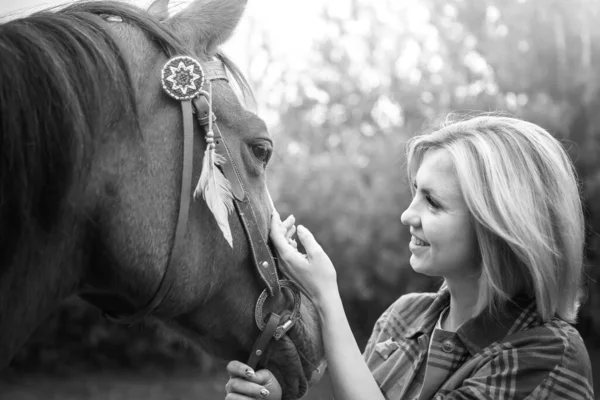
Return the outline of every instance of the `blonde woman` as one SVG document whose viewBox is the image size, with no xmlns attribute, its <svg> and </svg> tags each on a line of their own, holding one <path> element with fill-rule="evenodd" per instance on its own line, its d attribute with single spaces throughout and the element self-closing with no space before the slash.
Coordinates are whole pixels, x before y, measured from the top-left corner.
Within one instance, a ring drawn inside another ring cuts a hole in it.
<svg viewBox="0 0 600 400">
<path fill-rule="evenodd" d="M 377 322 L 363 355 L 359 351 L 346 319 L 338 291 L 335 270 L 328 257 L 306 228 L 298 226 L 298 236 L 307 251 L 307 258 L 300 254 L 288 239 L 295 231 L 293 218 L 283 222 L 274 214 L 271 235 L 283 261 L 282 269 L 312 299 L 320 314 L 335 399 L 593 399 L 590 359 L 581 337 L 572 325 L 577 317 L 582 270 L 584 224 L 577 182 L 572 164 L 561 144 L 540 126 L 518 119 L 494 116 L 481 116 L 448 124 L 432 133 L 414 137 L 408 144 L 407 162 L 414 198 L 401 217 L 412 233 L 410 265 L 418 273 L 444 277 L 444 284 L 437 293 L 416 293 L 402 296 L 386 310 Z M 234 361 L 227 365 L 231 378 L 227 385 L 228 399 L 261 398 L 281 398 L 279 386 L 268 370 L 248 371 L 244 364 Z"/>
</svg>

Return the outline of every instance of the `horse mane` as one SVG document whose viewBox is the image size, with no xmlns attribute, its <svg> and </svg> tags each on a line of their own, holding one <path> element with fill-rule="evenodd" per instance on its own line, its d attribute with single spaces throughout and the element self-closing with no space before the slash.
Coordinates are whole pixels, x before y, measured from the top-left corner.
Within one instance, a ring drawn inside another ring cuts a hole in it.
<svg viewBox="0 0 600 400">
<path fill-rule="evenodd" d="M 217 52 L 217 57 L 222 61 L 234 82 L 240 90 L 242 97 L 240 100 L 248 106 L 255 107 L 256 103 L 253 91 L 249 83 L 237 65 L 227 56 L 221 51 Z"/>
<path fill-rule="evenodd" d="M 49 233 L 65 211 L 62 207 L 68 190 L 77 179 L 84 177 L 89 171 L 93 140 L 98 131 L 112 122 L 130 120 L 139 127 L 134 88 L 131 74 L 121 48 L 106 27 L 103 17 L 115 16 L 139 28 L 169 56 L 190 53 L 158 20 L 143 10 L 125 3 L 110 1 L 92 1 L 76 3 L 61 9 L 50 9 L 38 12 L 26 17 L 0 24 L 0 130 L 0 272 L 9 263 L 19 243 L 24 240 L 34 241 L 39 233 Z M 252 93 L 245 78 L 228 58 L 219 52 L 221 58 L 244 93 Z"/>
</svg>

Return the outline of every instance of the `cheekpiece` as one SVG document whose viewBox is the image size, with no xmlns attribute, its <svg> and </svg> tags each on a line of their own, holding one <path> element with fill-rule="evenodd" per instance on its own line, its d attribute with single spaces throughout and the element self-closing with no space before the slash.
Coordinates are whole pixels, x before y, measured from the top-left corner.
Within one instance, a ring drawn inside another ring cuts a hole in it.
<svg viewBox="0 0 600 400">
<path fill-rule="evenodd" d="M 162 69 L 161 78 L 162 86 L 166 93 L 173 98 L 180 101 L 192 99 L 197 96 L 200 92 L 204 83 L 204 72 L 200 63 L 192 57 L 186 56 L 176 56 L 167 61 Z"/>
</svg>

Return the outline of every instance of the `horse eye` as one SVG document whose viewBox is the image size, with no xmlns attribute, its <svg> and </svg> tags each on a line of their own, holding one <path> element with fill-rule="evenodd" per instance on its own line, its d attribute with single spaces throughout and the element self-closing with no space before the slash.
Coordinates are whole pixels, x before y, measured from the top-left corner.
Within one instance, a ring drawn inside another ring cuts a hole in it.
<svg viewBox="0 0 600 400">
<path fill-rule="evenodd" d="M 252 146 L 252 150 L 256 158 L 260 161 L 266 164 L 269 160 L 271 156 L 272 152 L 272 150 L 270 146 L 266 144 L 259 144 Z"/>
</svg>

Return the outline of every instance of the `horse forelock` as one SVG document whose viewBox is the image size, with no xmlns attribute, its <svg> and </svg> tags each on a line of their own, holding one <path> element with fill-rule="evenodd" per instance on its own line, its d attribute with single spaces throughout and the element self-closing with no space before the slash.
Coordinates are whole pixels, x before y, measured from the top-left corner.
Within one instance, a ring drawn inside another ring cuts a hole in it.
<svg viewBox="0 0 600 400">
<path fill-rule="evenodd" d="M 253 91 L 250 84 L 241 71 L 237 65 L 227 56 L 222 51 L 218 51 L 216 55 L 223 63 L 230 76 L 239 89 L 241 93 L 242 97 L 240 99 L 241 102 L 247 106 L 255 107 L 256 103 Z"/>
</svg>

